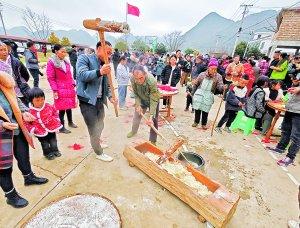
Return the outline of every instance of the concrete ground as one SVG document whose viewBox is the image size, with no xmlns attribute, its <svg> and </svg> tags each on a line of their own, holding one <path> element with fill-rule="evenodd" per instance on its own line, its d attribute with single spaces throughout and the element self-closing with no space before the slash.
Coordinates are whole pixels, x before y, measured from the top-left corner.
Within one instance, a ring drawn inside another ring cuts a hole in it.
<svg viewBox="0 0 300 228">
<path fill-rule="evenodd" d="M 31 203 L 24 209 L 14 209 L 6 204 L 4 197 L 0 197 L 0 227 L 20 227 L 37 211 L 59 198 L 76 193 L 96 193 L 111 199 L 119 209 L 124 227 L 185 227 L 206 227 L 198 221 L 196 212 L 168 191 L 163 188 L 135 167 L 131 168 L 122 154 L 124 146 L 128 143 L 140 139 L 147 139 L 149 130 L 143 123 L 136 138 L 128 140 L 125 135 L 130 131 L 133 107 L 126 111 L 120 111 L 120 117 L 115 118 L 113 108 L 110 104 L 106 111 L 105 128 L 101 139 L 110 146 L 104 151 L 115 158 L 112 163 L 105 163 L 96 159 L 90 147 L 88 133 L 82 117 L 78 108 L 74 110 L 74 122 L 80 127 L 72 130 L 70 135 L 58 134 L 59 147 L 62 152 L 63 156 L 52 161 L 46 160 L 43 156 L 39 142 L 35 139 L 36 150 L 31 150 L 31 159 L 33 170 L 37 175 L 49 178 L 49 183 L 45 185 L 25 187 L 20 172 L 15 163 L 13 175 L 15 186 L 19 193 Z M 193 114 L 183 111 L 185 104 L 184 88 L 180 88 L 180 93 L 175 97 L 173 105 L 176 118 L 171 123 L 179 133 L 187 137 L 189 150 L 195 151 L 203 156 L 206 161 L 204 172 L 210 177 L 226 186 L 241 196 L 236 212 L 227 227 L 286 227 L 288 219 L 297 218 L 299 214 L 297 198 L 298 188 L 294 182 L 300 181 L 300 155 L 297 159 L 296 166 L 289 167 L 285 170 L 277 166 L 275 159 L 264 148 L 255 135 L 244 136 L 240 133 L 231 133 L 215 134 L 211 139 L 209 131 L 192 128 Z M 172 131 L 167 125 L 163 125 L 160 130 L 171 140 L 177 139 Z M 41 87 L 45 89 L 49 102 L 52 98 L 47 81 L 44 76 L 41 80 Z M 209 119 L 213 120 L 221 98 L 216 97 L 214 106 L 210 112 Z M 75 143 L 84 144 L 84 149 L 75 151 L 67 147 Z M 162 140 L 158 140 L 158 146 L 165 147 Z M 288 174 L 292 175 L 296 180 L 292 181 Z M 128 99 L 128 103 L 132 104 L 132 100 Z"/>
</svg>

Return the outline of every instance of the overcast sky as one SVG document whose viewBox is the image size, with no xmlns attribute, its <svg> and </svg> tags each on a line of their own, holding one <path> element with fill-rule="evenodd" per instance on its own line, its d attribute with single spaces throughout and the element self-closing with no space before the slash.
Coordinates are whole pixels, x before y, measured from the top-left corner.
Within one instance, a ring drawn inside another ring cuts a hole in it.
<svg viewBox="0 0 300 228">
<path fill-rule="evenodd" d="M 44 12 L 52 20 L 54 29 L 79 29 L 83 28 L 82 23 L 83 19 L 99 17 L 108 20 L 125 21 L 126 9 L 126 2 L 139 7 L 141 13 L 140 17 L 128 15 L 128 22 L 131 28 L 132 33 L 136 35 L 162 35 L 167 32 L 177 30 L 185 32 L 192 28 L 202 18 L 211 12 L 216 12 L 222 16 L 235 20 L 241 19 L 242 8 L 238 9 L 240 4 L 244 3 L 249 4 L 254 4 L 249 13 L 257 12 L 268 9 L 272 9 L 279 10 L 279 7 L 287 7 L 299 1 L 293 0 L 223 0 L 127 0 L 129 1 L 121 0 L 6 0 L 1 2 L 3 3 L 3 14 L 6 27 L 10 28 L 14 26 L 18 26 L 23 24 L 21 10 L 28 6 L 34 11 L 38 13 Z"/>
</svg>

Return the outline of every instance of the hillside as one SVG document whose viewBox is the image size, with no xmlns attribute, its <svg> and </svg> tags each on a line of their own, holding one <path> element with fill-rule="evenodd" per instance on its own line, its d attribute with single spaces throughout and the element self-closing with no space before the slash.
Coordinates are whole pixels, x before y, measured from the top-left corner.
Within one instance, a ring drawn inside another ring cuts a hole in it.
<svg viewBox="0 0 300 228">
<path fill-rule="evenodd" d="M 184 34 L 185 42 L 182 48 L 186 48 L 189 47 L 198 49 L 204 52 L 209 51 L 216 48 L 220 49 L 230 49 L 233 47 L 235 39 L 235 35 L 239 28 L 242 21 L 235 21 L 227 19 L 223 17 L 216 13 L 210 13 L 202 19 L 191 29 Z M 264 11 L 246 16 L 244 20 L 243 26 L 244 30 L 242 32 L 240 40 L 249 40 L 251 37 L 251 32 L 268 31 L 274 27 L 276 27 L 276 23 L 275 19 L 278 12 L 272 10 Z M 268 21 L 264 19 L 269 18 Z"/>
</svg>

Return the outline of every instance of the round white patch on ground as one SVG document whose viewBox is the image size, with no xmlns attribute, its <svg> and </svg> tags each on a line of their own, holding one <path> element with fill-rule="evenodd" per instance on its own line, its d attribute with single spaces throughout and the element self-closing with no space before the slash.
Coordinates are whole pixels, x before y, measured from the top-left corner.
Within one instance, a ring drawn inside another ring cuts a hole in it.
<svg viewBox="0 0 300 228">
<path fill-rule="evenodd" d="M 78 227 L 82 228 L 91 227 L 95 228 L 98 227 L 117 228 L 121 227 L 121 219 L 118 211 L 111 201 L 107 199 L 100 196 L 92 195 L 76 195 L 61 200 L 53 203 L 47 207 L 43 209 L 32 218 L 25 226 L 27 228 L 36 228 L 45 227 L 49 228 L 60 227 Z"/>
</svg>

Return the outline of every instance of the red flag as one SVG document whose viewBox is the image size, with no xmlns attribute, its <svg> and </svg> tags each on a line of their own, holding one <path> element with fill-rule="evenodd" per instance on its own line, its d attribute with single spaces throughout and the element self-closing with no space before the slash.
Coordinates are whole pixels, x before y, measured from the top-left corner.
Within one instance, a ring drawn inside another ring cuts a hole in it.
<svg viewBox="0 0 300 228">
<path fill-rule="evenodd" d="M 127 3 L 127 14 L 129 14 L 139 17 L 140 13 L 140 11 L 138 7 L 131 5 Z"/>
</svg>

